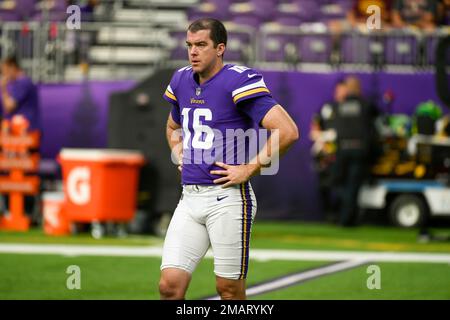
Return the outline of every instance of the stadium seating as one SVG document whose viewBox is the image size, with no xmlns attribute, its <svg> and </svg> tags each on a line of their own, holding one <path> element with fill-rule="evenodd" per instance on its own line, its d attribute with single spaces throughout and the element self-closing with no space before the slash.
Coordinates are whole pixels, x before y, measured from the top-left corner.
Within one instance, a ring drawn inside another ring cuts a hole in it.
<svg viewBox="0 0 450 320">
<path fill-rule="evenodd" d="M 297 38 L 295 34 L 285 34 L 277 32 L 271 32 L 266 34 L 265 35 L 265 41 L 262 41 L 261 44 L 260 52 L 262 60 L 270 62 L 279 62 L 294 63 L 298 62 L 298 48 L 296 42 Z"/>
<path fill-rule="evenodd" d="M 251 60 L 254 55 L 253 49 L 251 45 L 251 32 L 244 32 L 235 30 L 231 30 L 228 35 L 229 39 L 228 41 L 226 55 L 228 61 L 240 62 L 244 62 L 246 65 Z"/>
<path fill-rule="evenodd" d="M 404 65 L 402 64 L 412 65 L 418 62 L 418 57 L 419 43 L 416 35 L 412 34 L 406 34 L 398 35 L 394 34 L 386 38 L 386 47 L 385 51 L 387 64 L 397 64 Z"/>
<path fill-rule="evenodd" d="M 330 62 L 332 47 L 332 41 L 331 37 L 327 34 L 319 34 L 321 33 L 313 34 L 309 34 L 305 33 L 300 37 L 299 46 L 298 48 L 301 62 L 316 63 L 328 63 Z"/>
<path fill-rule="evenodd" d="M 290 66 L 312 63 L 343 68 L 352 65 L 370 65 L 404 66 L 413 70 L 417 68 L 430 68 L 434 62 L 434 52 L 439 38 L 449 32 L 439 31 L 431 35 L 425 35 L 420 32 L 412 33 L 397 32 L 364 34 L 356 31 L 339 36 L 331 34 L 327 24 L 331 21 L 344 19 L 352 4 L 352 0 L 177 0 L 169 1 L 159 0 L 101 1 L 94 11 L 94 23 L 82 13 L 83 29 L 75 33 L 65 27 L 67 0 L 9 0 L 0 2 L 0 25 L 5 35 L 0 49 L 7 54 L 16 53 L 28 66 L 37 64 L 31 60 L 52 60 L 54 67 L 44 70 L 34 67 L 25 70 L 38 74 L 32 78 L 45 80 L 56 79 L 76 80 L 82 78 L 82 73 L 77 65 L 84 61 L 91 65 L 91 78 L 110 79 L 109 73 L 114 68 L 114 77 L 138 66 L 150 72 L 158 65 L 182 65 L 186 64 L 185 30 L 188 22 L 201 17 L 214 17 L 224 21 L 229 32 L 229 39 L 226 58 L 230 62 L 264 66 L 274 63 Z M 31 22 L 26 25 L 6 24 L 12 21 Z M 43 22 L 49 20 L 60 24 L 50 25 L 50 31 Z M 41 46 L 34 46 L 33 38 L 38 36 Z M 130 71 L 127 77 L 133 77 L 137 73 Z M 56 68 L 55 58 L 61 66 Z M 48 43 L 43 43 L 41 39 L 48 39 Z"/>
<path fill-rule="evenodd" d="M 383 55 L 384 45 L 383 39 L 384 39 L 381 35 L 377 36 L 378 35 L 373 36 L 361 34 L 356 32 L 351 32 L 343 35 L 341 41 L 340 48 L 341 58 L 341 62 L 345 63 L 364 64 L 368 64 L 373 63 L 378 56 Z"/>
</svg>

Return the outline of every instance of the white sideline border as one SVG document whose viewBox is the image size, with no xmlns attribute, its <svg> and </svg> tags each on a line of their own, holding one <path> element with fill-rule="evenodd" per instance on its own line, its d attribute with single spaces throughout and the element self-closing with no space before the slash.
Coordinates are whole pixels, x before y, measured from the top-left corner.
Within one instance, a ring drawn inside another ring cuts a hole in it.
<svg viewBox="0 0 450 320">
<path fill-rule="evenodd" d="M 286 250 L 250 249 L 250 258 L 260 261 L 280 260 L 295 261 L 365 261 L 388 262 L 440 263 L 450 263 L 450 254 L 432 253 L 390 252 L 358 251 L 329 251 L 307 250 Z M 42 254 L 72 256 L 111 256 L 134 257 L 161 257 L 162 253 L 162 246 L 109 246 L 75 245 L 37 244 L 12 244 L 0 243 L 0 254 L 10 253 L 11 254 Z M 207 258 L 213 258 L 212 252 L 209 250 L 206 255 Z"/>
</svg>

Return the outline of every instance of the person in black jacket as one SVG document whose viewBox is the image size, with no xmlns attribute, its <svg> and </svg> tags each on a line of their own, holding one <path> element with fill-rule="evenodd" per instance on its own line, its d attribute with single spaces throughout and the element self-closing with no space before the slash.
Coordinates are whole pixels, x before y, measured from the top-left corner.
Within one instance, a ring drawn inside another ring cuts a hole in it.
<svg viewBox="0 0 450 320">
<path fill-rule="evenodd" d="M 344 102 L 340 103 L 337 109 L 335 120 L 335 124 L 337 135 L 337 145 L 336 162 L 333 177 L 333 181 L 337 187 L 338 191 L 339 203 L 340 224 L 344 226 L 351 226 L 356 224 L 358 209 L 358 204 L 357 202 L 359 189 L 364 181 L 369 175 L 369 169 L 373 156 L 372 151 L 375 138 L 375 130 L 374 121 L 377 114 L 376 108 L 371 104 L 366 101 L 362 95 L 360 82 L 358 78 L 353 76 L 348 76 L 345 81 L 348 94 Z"/>
<path fill-rule="evenodd" d="M 346 84 L 343 79 L 337 82 L 334 89 L 334 95 L 332 100 L 325 103 L 321 107 L 313 116 L 310 131 L 310 137 L 313 142 L 311 151 L 315 170 L 317 174 L 319 186 L 319 192 L 322 205 L 322 209 L 327 219 L 333 222 L 336 220 L 336 208 L 332 182 L 332 168 L 336 159 L 336 140 L 335 121 L 337 109 L 340 103 L 344 101 L 347 95 Z"/>
</svg>

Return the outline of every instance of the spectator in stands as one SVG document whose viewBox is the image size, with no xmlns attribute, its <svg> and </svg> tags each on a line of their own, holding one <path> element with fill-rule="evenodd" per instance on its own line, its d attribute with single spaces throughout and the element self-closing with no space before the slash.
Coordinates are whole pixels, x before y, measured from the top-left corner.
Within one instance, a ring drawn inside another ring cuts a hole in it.
<svg viewBox="0 0 450 320">
<path fill-rule="evenodd" d="M 350 11 L 346 13 L 346 18 L 343 20 L 333 20 L 328 22 L 328 26 L 331 31 L 335 34 L 337 34 L 357 28 L 361 31 L 367 31 L 367 20 L 372 13 L 367 11 L 370 5 L 374 5 L 378 6 L 381 10 L 381 16 L 382 22 L 381 26 L 383 29 L 389 27 L 391 19 L 392 0 L 353 0 L 353 2 Z"/>
<path fill-rule="evenodd" d="M 0 88 L 3 119 L 10 119 L 15 115 L 21 114 L 29 121 L 31 130 L 40 130 L 41 128 L 39 109 L 39 102 L 37 88 L 29 77 L 25 75 L 24 71 L 20 67 L 16 57 L 9 57 L 4 60 L 1 65 L 1 73 Z"/>
<path fill-rule="evenodd" d="M 88 0 L 86 4 L 81 6 L 80 8 L 81 10 L 81 17 L 82 21 L 90 22 L 94 21 L 94 13 L 95 9 L 98 5 L 99 4 L 99 0 Z"/>
<path fill-rule="evenodd" d="M 438 4 L 438 9 L 437 7 L 438 13 L 438 20 L 439 24 L 446 26 L 449 26 L 450 24 L 450 0 L 440 0 Z"/>
<path fill-rule="evenodd" d="M 414 27 L 430 31 L 434 30 L 436 28 L 437 12 L 437 0 L 395 0 L 393 8 L 392 18 L 393 26 L 399 28 Z"/>
</svg>

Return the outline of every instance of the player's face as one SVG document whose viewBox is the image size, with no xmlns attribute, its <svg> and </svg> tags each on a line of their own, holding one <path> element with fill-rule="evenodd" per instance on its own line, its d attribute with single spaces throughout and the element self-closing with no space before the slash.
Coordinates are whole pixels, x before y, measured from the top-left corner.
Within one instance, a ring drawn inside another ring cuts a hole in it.
<svg viewBox="0 0 450 320">
<path fill-rule="evenodd" d="M 189 60 L 190 63 L 194 72 L 201 74 L 210 69 L 221 59 L 223 45 L 219 45 L 214 49 L 214 44 L 210 37 L 210 30 L 200 30 L 194 33 L 189 31 L 187 33 L 187 38 L 186 42 L 188 50 Z"/>
</svg>

